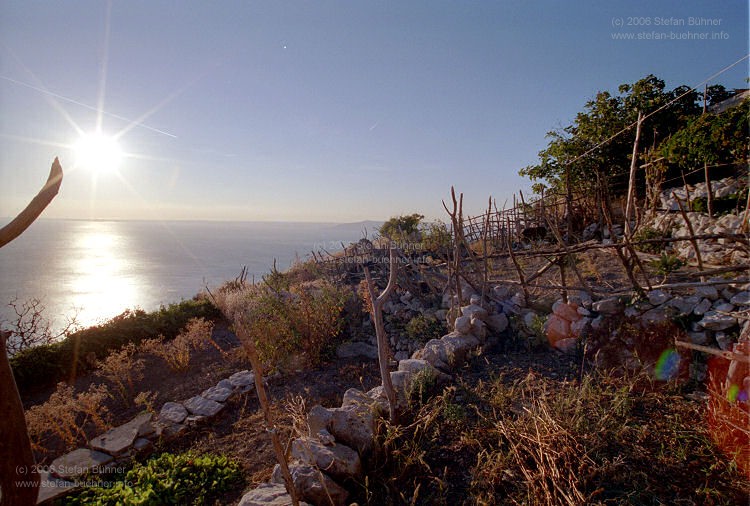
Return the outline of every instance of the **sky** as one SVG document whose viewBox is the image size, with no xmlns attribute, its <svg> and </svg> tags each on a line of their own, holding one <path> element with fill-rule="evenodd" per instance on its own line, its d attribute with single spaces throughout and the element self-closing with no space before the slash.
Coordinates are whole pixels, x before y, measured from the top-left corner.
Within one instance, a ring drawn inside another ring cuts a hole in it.
<svg viewBox="0 0 750 506">
<path fill-rule="evenodd" d="M 447 219 L 440 200 L 449 200 L 451 184 L 464 194 L 464 215 L 480 214 L 491 195 L 501 208 L 519 189 L 530 195 L 530 181 L 517 175 L 519 169 L 537 162 L 548 132 L 568 125 L 594 95 L 655 73 L 670 89 L 683 84 L 695 86 L 748 54 L 748 4 L 746 0 L 708 1 L 356 1 L 106 1 L 0 0 L 0 216 L 14 216 L 42 186 L 54 157 L 59 156 L 66 175 L 59 195 L 45 212 L 45 217 L 91 219 L 153 219 L 351 222 L 417 212 L 434 219 Z M 115 172 L 97 171 L 85 165 L 74 147 L 81 136 L 98 130 L 115 137 L 124 155 Z M 748 59 L 708 82 L 732 88 L 747 88 Z"/>
</svg>

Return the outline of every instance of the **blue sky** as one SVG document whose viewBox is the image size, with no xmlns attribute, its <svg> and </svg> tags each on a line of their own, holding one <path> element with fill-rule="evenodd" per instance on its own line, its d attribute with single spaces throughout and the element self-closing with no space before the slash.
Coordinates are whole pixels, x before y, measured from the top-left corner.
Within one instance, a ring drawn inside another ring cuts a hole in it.
<svg viewBox="0 0 750 506">
<path fill-rule="evenodd" d="M 430 2 L 347 1 L 335 2 L 55 1 L 0 1 L 0 182 L 4 188 L 0 216 L 13 216 L 38 189 L 56 155 L 67 172 L 61 193 L 46 213 L 46 217 L 101 218 L 328 221 L 347 222 L 414 212 L 445 219 L 440 199 L 448 199 L 451 184 L 465 194 L 465 213 L 478 214 L 491 194 L 501 207 L 519 188 L 529 193 L 530 182 L 516 175 L 520 168 L 535 163 L 547 131 L 567 125 L 598 90 L 610 90 L 653 73 L 672 86 L 693 85 L 748 54 L 748 5 L 746 1 L 584 1 Z M 76 165 L 72 146 L 81 131 L 95 130 L 100 103 L 102 129 L 116 135 L 126 156 L 116 173 L 96 173 Z M 715 40 L 613 40 L 613 33 L 653 32 L 708 32 Z M 747 59 L 710 83 L 746 88 Z M 689 26 L 689 17 L 719 20 L 716 26 Z M 657 18 L 683 20 L 685 26 L 653 26 Z"/>
</svg>

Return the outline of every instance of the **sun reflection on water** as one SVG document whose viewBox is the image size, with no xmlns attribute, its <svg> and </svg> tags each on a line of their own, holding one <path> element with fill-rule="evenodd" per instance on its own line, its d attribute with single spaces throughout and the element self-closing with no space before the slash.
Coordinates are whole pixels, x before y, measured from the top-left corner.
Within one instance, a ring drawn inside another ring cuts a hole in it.
<svg viewBox="0 0 750 506">
<path fill-rule="evenodd" d="M 92 222 L 87 225 L 75 240 L 74 255 L 68 260 L 72 298 L 74 305 L 78 311 L 78 323 L 84 326 L 94 325 L 119 314 L 124 310 L 138 305 L 140 293 L 137 287 L 141 286 L 133 272 L 134 260 L 131 255 L 132 248 L 123 234 L 117 233 L 117 222 Z"/>
</svg>

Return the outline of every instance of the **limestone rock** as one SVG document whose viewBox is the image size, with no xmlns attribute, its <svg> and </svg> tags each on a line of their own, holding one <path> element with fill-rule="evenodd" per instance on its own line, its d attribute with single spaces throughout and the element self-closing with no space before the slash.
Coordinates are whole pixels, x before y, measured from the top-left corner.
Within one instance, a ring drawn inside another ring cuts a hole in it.
<svg viewBox="0 0 750 506">
<path fill-rule="evenodd" d="M 735 305 L 746 306 L 750 305 L 750 291 L 743 291 L 736 294 L 730 299 L 730 303 Z"/>
<path fill-rule="evenodd" d="M 56 478 L 46 470 L 43 469 L 39 471 L 40 485 L 38 490 L 37 503 L 38 504 L 60 498 L 66 495 L 77 488 L 76 483 Z"/>
<path fill-rule="evenodd" d="M 471 316 L 463 316 L 457 317 L 454 323 L 454 328 L 456 332 L 463 334 L 467 334 L 471 332 Z"/>
<path fill-rule="evenodd" d="M 182 423 L 184 419 L 188 416 L 188 411 L 183 405 L 175 402 L 166 402 L 163 406 L 160 412 L 159 419 L 176 424 Z"/>
<path fill-rule="evenodd" d="M 322 430 L 326 430 L 332 418 L 331 411 L 321 405 L 316 405 L 308 412 L 307 417 L 308 432 L 311 434 L 316 434 Z"/>
<path fill-rule="evenodd" d="M 347 446 L 340 444 L 325 445 L 320 441 L 310 438 L 297 438 L 292 443 L 291 455 L 306 465 L 312 465 L 317 467 L 334 478 L 344 479 L 361 475 L 362 470 L 361 461 L 357 452 Z"/>
<path fill-rule="evenodd" d="M 708 336 L 707 332 L 703 331 L 704 332 L 688 332 L 688 336 L 691 342 L 698 345 L 704 345 L 708 343 Z"/>
<path fill-rule="evenodd" d="M 721 314 L 715 311 L 708 311 L 698 323 L 703 328 L 707 330 L 719 331 L 727 329 L 738 323 L 735 317 Z"/>
<path fill-rule="evenodd" d="M 223 388 L 231 391 L 236 387 L 227 379 L 223 379 L 217 383 L 216 387 L 219 388 Z"/>
<path fill-rule="evenodd" d="M 734 342 L 730 336 L 724 332 L 717 332 L 715 335 L 715 339 L 720 349 L 724 351 L 732 351 Z"/>
<path fill-rule="evenodd" d="M 373 443 L 375 424 L 375 420 L 372 408 L 359 406 L 348 406 L 344 407 L 331 409 L 331 420 L 327 430 L 339 441 L 361 452 L 368 452 L 373 448 Z"/>
<path fill-rule="evenodd" d="M 413 377 L 412 373 L 405 371 L 390 371 L 391 382 L 393 387 L 397 394 L 397 396 L 405 399 L 405 394 L 409 389 L 411 385 L 411 381 Z"/>
<path fill-rule="evenodd" d="M 573 353 L 576 349 L 577 344 L 578 340 L 575 338 L 566 338 L 556 341 L 553 345 L 555 349 L 564 353 L 568 354 Z"/>
<path fill-rule="evenodd" d="M 289 469 L 296 493 L 303 499 L 317 505 L 327 505 L 332 503 L 335 506 L 345 506 L 348 496 L 348 492 L 327 475 L 311 466 L 307 465 L 290 465 Z M 275 483 L 283 484 L 284 482 L 280 467 L 277 463 L 273 471 L 271 481 Z"/>
<path fill-rule="evenodd" d="M 716 287 L 709 285 L 705 285 L 696 287 L 695 291 L 695 295 L 706 298 L 712 301 L 718 299 L 719 295 Z"/>
<path fill-rule="evenodd" d="M 582 316 L 577 313 L 577 305 L 573 304 L 566 304 L 561 300 L 557 300 L 552 307 L 552 311 L 556 314 L 562 318 L 572 322 L 579 320 Z"/>
<path fill-rule="evenodd" d="M 431 364 L 425 360 L 417 359 L 408 359 L 399 361 L 398 368 L 399 371 L 404 371 L 409 372 L 415 375 L 425 370 L 429 374 L 433 375 L 438 381 L 442 383 L 450 381 L 451 377 L 438 370 Z"/>
<path fill-rule="evenodd" d="M 588 317 L 584 317 L 576 321 L 572 322 L 570 328 L 572 336 L 577 337 L 581 337 L 585 335 L 591 325 L 592 319 Z"/>
<path fill-rule="evenodd" d="M 364 406 L 369 408 L 378 413 L 387 413 L 389 408 L 388 407 L 387 399 L 383 394 L 383 397 L 369 395 L 369 392 L 365 393 L 355 388 L 350 388 L 344 393 L 342 407 L 353 406 Z"/>
<path fill-rule="evenodd" d="M 244 495 L 237 506 L 292 506 L 292 500 L 283 484 L 273 483 L 264 483 Z M 310 506 L 309 503 L 299 502 L 300 506 Z"/>
<path fill-rule="evenodd" d="M 247 387 L 252 388 L 254 385 L 254 374 L 248 370 L 244 370 L 233 374 L 227 380 L 236 388 L 240 388 Z"/>
<path fill-rule="evenodd" d="M 616 297 L 612 297 L 603 299 L 593 303 L 592 309 L 596 312 L 607 315 L 613 315 L 621 313 L 624 309 L 624 305 L 620 298 Z"/>
<path fill-rule="evenodd" d="M 211 418 L 224 408 L 224 405 L 218 402 L 199 396 L 195 396 L 184 402 L 185 408 L 193 415 L 203 416 Z"/>
<path fill-rule="evenodd" d="M 89 445 L 92 449 L 100 451 L 114 456 L 118 456 L 126 452 L 133 444 L 137 437 L 153 432 L 153 428 L 151 425 L 152 413 L 143 413 L 127 423 L 109 430 L 89 441 Z"/>
<path fill-rule="evenodd" d="M 657 290 L 652 290 L 647 293 L 647 297 L 650 304 L 657 306 L 662 304 L 666 302 L 672 298 L 671 294 L 659 289 L 655 289 Z"/>
<path fill-rule="evenodd" d="M 645 325 L 653 325 L 660 324 L 666 322 L 670 320 L 670 315 L 667 310 L 663 307 L 657 307 L 648 311 L 647 311 L 641 315 L 641 323 Z"/>
<path fill-rule="evenodd" d="M 503 313 L 499 313 L 495 314 L 489 315 L 485 322 L 491 331 L 495 333 L 500 333 L 506 330 L 509 324 L 508 319 Z"/>
<path fill-rule="evenodd" d="M 233 390 L 218 386 L 214 386 L 206 390 L 201 393 L 201 397 L 214 401 L 219 402 L 225 402 L 232 394 Z"/>
<path fill-rule="evenodd" d="M 445 343 L 440 340 L 434 339 L 428 341 L 422 349 L 416 351 L 411 357 L 415 359 L 424 359 L 435 367 L 446 372 L 450 370 L 448 363 L 449 358 L 447 350 L 445 348 Z"/>
<path fill-rule="evenodd" d="M 706 312 L 710 310 L 712 303 L 708 298 L 703 298 L 699 304 L 694 307 L 693 312 L 696 316 L 703 316 Z"/>
<path fill-rule="evenodd" d="M 679 296 L 673 298 L 667 302 L 668 306 L 676 309 L 680 315 L 686 315 L 692 313 L 695 307 L 700 303 L 700 299 L 696 296 L 684 298 Z"/>
<path fill-rule="evenodd" d="M 467 316 L 471 318 L 474 317 L 484 321 L 487 318 L 488 314 L 487 310 L 476 304 L 473 303 L 469 305 L 461 308 L 462 315 Z"/>
<path fill-rule="evenodd" d="M 114 460 L 111 455 L 94 450 L 79 448 L 54 460 L 50 466 L 50 470 L 54 476 L 66 480 L 72 480 L 93 471 L 99 473 L 103 473 L 106 465 Z"/>
<path fill-rule="evenodd" d="M 377 347 L 371 345 L 363 342 L 351 342 L 349 343 L 344 343 L 338 347 L 336 353 L 338 358 L 342 358 L 365 357 L 371 359 L 378 359 L 378 351 Z"/>
</svg>

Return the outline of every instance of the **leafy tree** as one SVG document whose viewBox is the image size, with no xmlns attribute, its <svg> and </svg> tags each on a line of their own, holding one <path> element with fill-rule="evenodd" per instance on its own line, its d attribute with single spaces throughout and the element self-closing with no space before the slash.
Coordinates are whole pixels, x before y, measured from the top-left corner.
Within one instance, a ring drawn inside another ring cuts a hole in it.
<svg viewBox="0 0 750 506">
<path fill-rule="evenodd" d="M 411 239 L 416 238 L 419 233 L 419 225 L 424 216 L 420 214 L 415 213 L 410 215 L 403 215 L 391 218 L 382 225 L 379 229 L 379 233 L 383 236 L 395 241 Z"/>
<path fill-rule="evenodd" d="M 566 169 L 572 186 L 582 192 L 590 191 L 599 176 L 605 176 L 613 182 L 615 193 L 624 192 L 624 183 L 629 171 L 634 131 L 614 136 L 637 120 L 639 112 L 651 116 L 643 124 L 641 137 L 643 146 L 651 150 L 658 146 L 662 141 L 680 130 L 688 120 L 700 111 L 697 102 L 699 95 L 686 86 L 680 86 L 670 91 L 665 90 L 665 83 L 652 74 L 632 84 L 623 84 L 618 89 L 618 96 L 606 91 L 599 92 L 594 99 L 587 102 L 572 124 L 557 131 L 550 132 L 546 135 L 550 140 L 548 147 L 539 153 L 540 163 L 520 169 L 519 173 L 535 181 L 544 180 L 547 188 L 560 192 L 564 187 Z M 533 190 L 538 191 L 544 186 L 536 183 Z M 713 92 L 718 95 L 720 91 L 717 87 Z"/>
<path fill-rule="evenodd" d="M 748 159 L 748 147 L 750 139 L 750 101 L 746 99 L 743 103 L 720 114 L 707 114 L 696 117 L 689 122 L 687 126 L 678 132 L 660 146 L 660 153 L 678 166 L 685 169 L 692 169 L 704 163 L 712 164 L 731 163 L 745 163 Z"/>
</svg>

